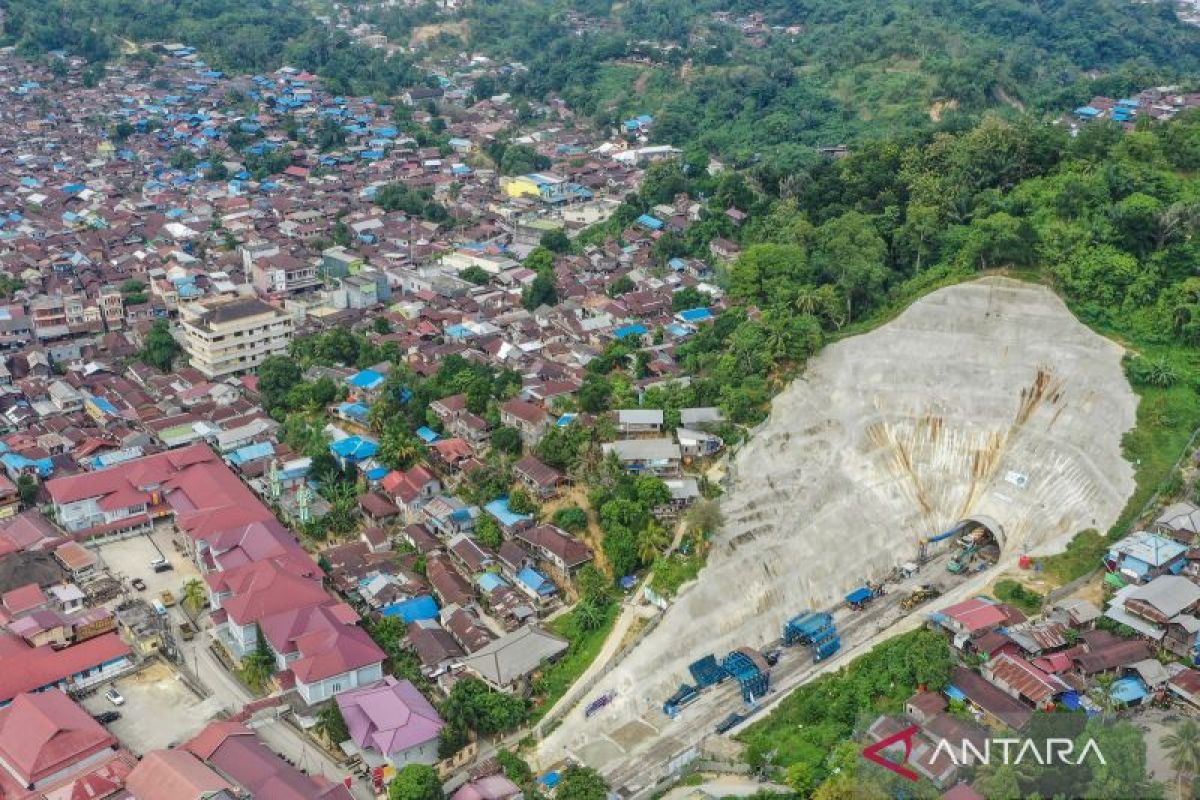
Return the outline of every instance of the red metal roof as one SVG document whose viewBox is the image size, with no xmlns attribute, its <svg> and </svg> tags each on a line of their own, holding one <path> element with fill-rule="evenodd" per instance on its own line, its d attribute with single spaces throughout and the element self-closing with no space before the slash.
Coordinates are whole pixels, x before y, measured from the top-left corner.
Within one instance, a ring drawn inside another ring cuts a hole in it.
<svg viewBox="0 0 1200 800">
<path fill-rule="evenodd" d="M 40 689 L 60 682 L 73 675 L 129 655 L 130 649 L 115 632 L 103 635 L 55 652 L 49 645 L 37 648 L 23 647 L 5 647 L 0 658 L 0 702 L 6 701 L 21 693 Z"/>
<path fill-rule="evenodd" d="M 102 750 L 115 748 L 117 741 L 111 734 L 61 691 L 50 690 L 42 693 L 18 695 L 10 705 L 0 710 L 0 755 L 6 764 L 18 772 L 25 784 L 37 783 Z"/>
</svg>

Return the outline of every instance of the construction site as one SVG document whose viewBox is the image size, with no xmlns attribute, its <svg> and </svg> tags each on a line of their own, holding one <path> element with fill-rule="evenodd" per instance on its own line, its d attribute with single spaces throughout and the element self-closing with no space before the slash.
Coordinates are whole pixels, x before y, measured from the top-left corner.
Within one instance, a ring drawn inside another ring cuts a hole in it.
<svg viewBox="0 0 1200 800">
<path fill-rule="evenodd" d="M 731 460 L 722 507 L 726 520 L 700 578 L 682 590 L 653 632 L 601 679 L 539 746 L 538 761 L 543 767 L 570 758 L 600 769 L 616 789 L 635 796 L 661 787 L 705 739 L 730 733 L 796 685 L 924 619 L 924 612 L 979 592 L 993 576 L 990 567 L 1060 550 L 1079 529 L 1110 527 L 1134 490 L 1134 470 L 1121 454 L 1121 437 L 1134 426 L 1137 401 L 1121 370 L 1122 348 L 1084 327 L 1048 288 L 993 276 L 936 291 L 875 331 L 830 345 L 774 401 L 769 418 Z"/>
</svg>

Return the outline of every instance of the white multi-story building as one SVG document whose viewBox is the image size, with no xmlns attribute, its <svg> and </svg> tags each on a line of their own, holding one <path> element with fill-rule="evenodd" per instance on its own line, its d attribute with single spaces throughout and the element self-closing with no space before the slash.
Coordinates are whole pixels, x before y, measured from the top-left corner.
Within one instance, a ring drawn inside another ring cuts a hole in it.
<svg viewBox="0 0 1200 800">
<path fill-rule="evenodd" d="M 181 309 L 182 344 L 193 366 L 210 379 L 252 371 L 269 356 L 286 354 L 294 330 L 292 317 L 257 298 L 240 298 L 212 304 L 194 304 Z"/>
</svg>

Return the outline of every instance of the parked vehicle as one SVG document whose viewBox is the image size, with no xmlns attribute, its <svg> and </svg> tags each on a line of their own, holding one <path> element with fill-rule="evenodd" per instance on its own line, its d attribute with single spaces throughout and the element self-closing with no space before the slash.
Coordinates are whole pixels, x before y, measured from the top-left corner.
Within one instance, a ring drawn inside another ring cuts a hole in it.
<svg viewBox="0 0 1200 800">
<path fill-rule="evenodd" d="M 728 716 L 717 725 L 715 730 L 717 734 L 725 734 L 746 719 L 745 716 L 735 712 Z"/>
<path fill-rule="evenodd" d="M 145 582 L 142 578 L 138 577 L 131 580 L 131 586 L 136 590 L 140 592 L 146 590 L 147 586 Z"/>
<path fill-rule="evenodd" d="M 114 686 L 111 686 L 105 691 L 104 695 L 105 699 L 116 706 L 120 706 L 125 703 L 125 699 Z"/>
<path fill-rule="evenodd" d="M 195 638 L 196 630 L 190 622 L 183 622 L 179 627 L 181 638 L 186 641 L 190 641 Z"/>
<path fill-rule="evenodd" d="M 156 598 L 152 602 L 151 604 L 155 611 L 159 616 L 166 616 L 167 612 L 166 608 L 160 600 Z"/>
<path fill-rule="evenodd" d="M 158 573 L 170 571 L 174 568 L 167 559 L 163 557 L 155 558 L 149 563 L 154 572 Z"/>
<path fill-rule="evenodd" d="M 118 720 L 121 718 L 120 712 L 113 710 L 109 711 L 105 711 L 92 716 L 98 723 L 106 725 Z"/>
<path fill-rule="evenodd" d="M 160 594 L 160 598 L 163 605 L 167 608 L 173 607 L 176 601 L 172 593 L 168 590 L 163 590 Z"/>
</svg>

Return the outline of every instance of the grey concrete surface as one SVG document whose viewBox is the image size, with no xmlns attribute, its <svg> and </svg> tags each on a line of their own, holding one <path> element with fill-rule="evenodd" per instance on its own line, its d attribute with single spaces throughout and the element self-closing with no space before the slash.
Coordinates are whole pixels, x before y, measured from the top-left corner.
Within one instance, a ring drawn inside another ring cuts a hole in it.
<svg viewBox="0 0 1200 800">
<path fill-rule="evenodd" d="M 153 664 L 142 671 L 117 679 L 114 684 L 126 701 L 122 706 L 114 706 L 102 696 L 107 684 L 94 694 L 84 698 L 83 706 L 92 714 L 113 710 L 120 712 L 122 717 L 107 726 L 122 743 L 137 755 L 179 744 L 195 735 L 222 710 L 219 702 L 212 698 L 202 699 L 193 694 L 169 667 L 163 664 Z"/>
<path fill-rule="evenodd" d="M 686 664 L 711 652 L 721 656 L 741 645 L 760 647 L 776 638 L 784 621 L 801 610 L 833 606 L 849 589 L 916 557 L 919 542 L 970 516 L 987 516 L 1003 529 L 1005 559 L 1060 549 L 1080 528 L 1108 528 L 1134 489 L 1133 470 L 1120 453 L 1121 436 L 1135 424 L 1136 400 L 1121 369 L 1122 348 L 1082 326 L 1048 288 L 990 277 L 934 292 L 880 329 L 827 347 L 775 401 L 769 421 L 735 457 L 723 510 L 728 521 L 699 580 L 678 597 L 659 626 L 618 668 L 596 684 L 589 698 L 616 689 L 618 699 L 592 719 L 583 719 L 582 703 L 539 745 L 538 762 L 551 763 L 567 755 L 592 754 L 605 772 L 624 779 L 669 752 L 659 739 L 673 737 L 694 742 L 709 732 L 708 723 L 738 706 L 731 695 L 691 725 L 666 724 L 659 736 L 612 757 L 612 748 L 592 746 L 637 717 L 662 721 L 661 703 L 687 675 Z M 853 619 L 858 645 L 901 628 L 899 610 L 891 605 L 888 620 Z M 788 664 L 778 671 L 798 681 L 816 670 Z"/>
</svg>

